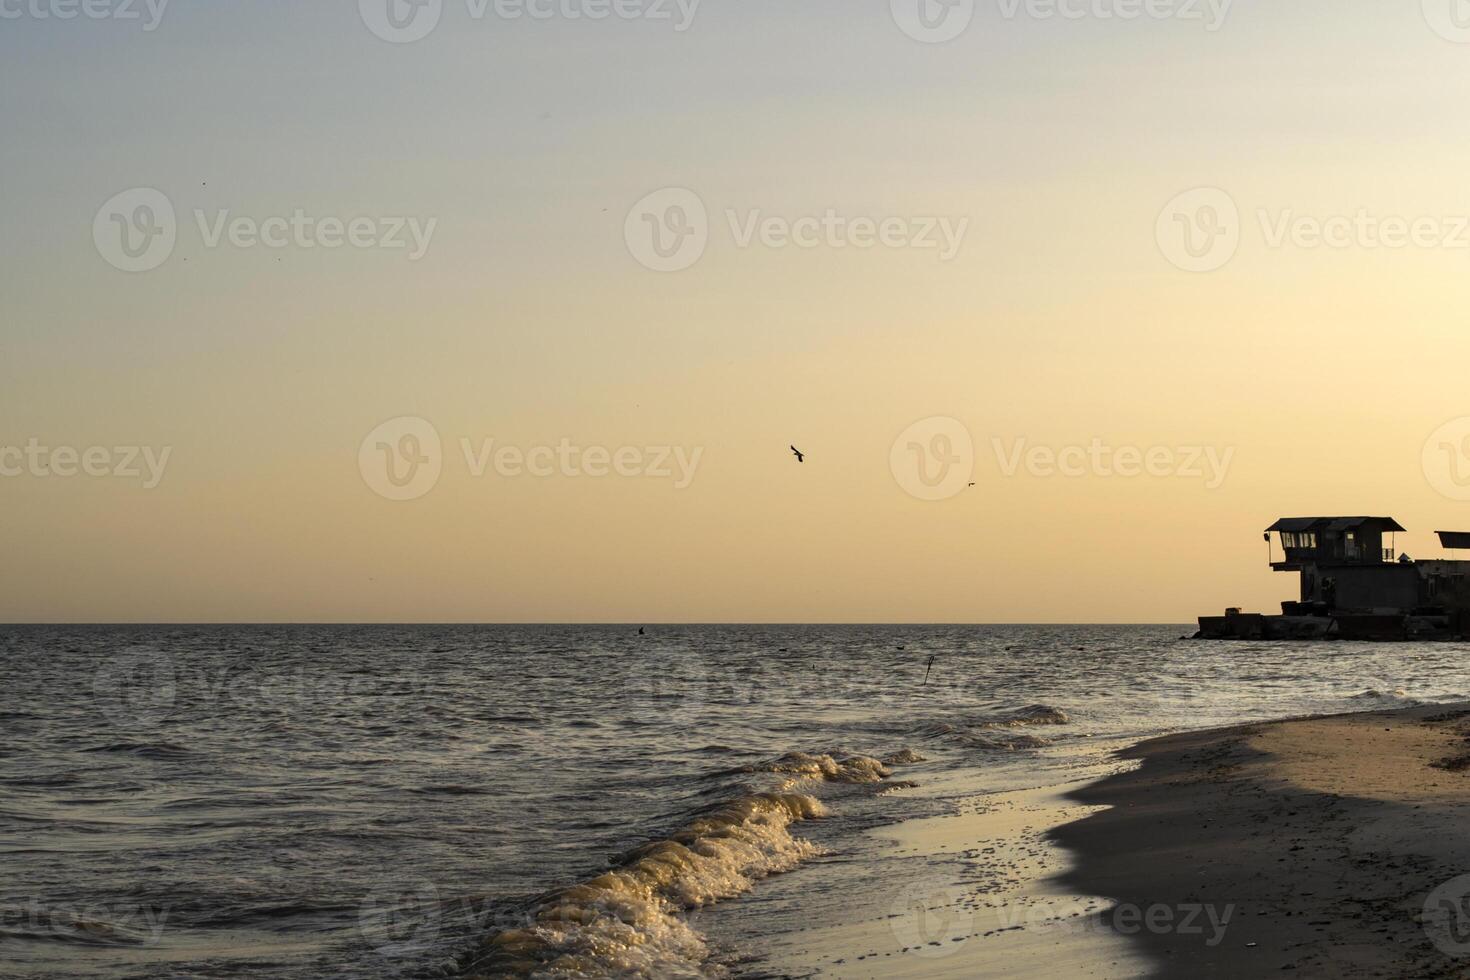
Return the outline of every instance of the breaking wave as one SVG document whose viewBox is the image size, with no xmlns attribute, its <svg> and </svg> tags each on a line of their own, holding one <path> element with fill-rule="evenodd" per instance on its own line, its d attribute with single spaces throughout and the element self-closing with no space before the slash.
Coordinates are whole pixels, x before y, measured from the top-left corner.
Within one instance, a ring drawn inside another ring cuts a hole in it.
<svg viewBox="0 0 1470 980">
<path fill-rule="evenodd" d="M 827 816 L 827 807 L 813 795 L 793 791 L 803 782 L 878 784 L 892 773 L 881 760 L 859 755 L 834 756 L 792 752 L 771 761 L 734 770 L 745 775 L 768 774 L 778 780 L 775 791 L 745 794 L 700 811 L 674 834 L 625 854 L 611 871 L 536 900 L 522 926 L 501 931 L 489 939 L 465 972 L 469 978 L 530 977 L 563 980 L 593 976 L 694 978 L 709 976 L 703 966 L 710 954 L 704 938 L 678 914 L 744 893 L 761 878 L 790 870 L 824 851 L 819 845 L 790 833 L 793 824 Z"/>
</svg>

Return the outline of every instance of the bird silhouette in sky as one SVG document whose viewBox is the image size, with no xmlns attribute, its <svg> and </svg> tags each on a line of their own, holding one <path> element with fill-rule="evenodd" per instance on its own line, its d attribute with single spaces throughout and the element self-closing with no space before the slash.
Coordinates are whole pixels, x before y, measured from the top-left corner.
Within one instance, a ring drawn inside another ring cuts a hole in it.
<svg viewBox="0 0 1470 980">
<path fill-rule="evenodd" d="M 790 448 L 799 463 L 804 463 L 805 455 L 793 445 Z"/>
</svg>

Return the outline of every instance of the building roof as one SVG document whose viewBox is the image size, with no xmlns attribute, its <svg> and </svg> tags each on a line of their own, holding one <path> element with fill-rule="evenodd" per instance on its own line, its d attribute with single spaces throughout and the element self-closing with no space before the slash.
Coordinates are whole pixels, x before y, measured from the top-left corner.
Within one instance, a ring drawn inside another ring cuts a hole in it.
<svg viewBox="0 0 1470 980">
<path fill-rule="evenodd" d="M 1341 531 L 1355 529 L 1365 525 L 1379 525 L 1385 530 L 1402 532 L 1406 530 L 1391 517 L 1295 517 L 1278 519 L 1275 524 L 1267 528 L 1267 532 Z"/>
<path fill-rule="evenodd" d="M 1455 550 L 1470 548 L 1470 532 L 1436 531 L 1444 548 Z"/>
</svg>

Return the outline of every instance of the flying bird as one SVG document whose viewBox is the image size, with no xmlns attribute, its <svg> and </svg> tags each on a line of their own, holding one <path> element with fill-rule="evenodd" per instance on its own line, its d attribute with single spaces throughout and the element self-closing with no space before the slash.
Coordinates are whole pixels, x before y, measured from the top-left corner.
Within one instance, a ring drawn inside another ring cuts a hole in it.
<svg viewBox="0 0 1470 980">
<path fill-rule="evenodd" d="M 804 463 L 805 454 L 792 445 L 791 450 L 797 459 L 799 463 Z"/>
</svg>

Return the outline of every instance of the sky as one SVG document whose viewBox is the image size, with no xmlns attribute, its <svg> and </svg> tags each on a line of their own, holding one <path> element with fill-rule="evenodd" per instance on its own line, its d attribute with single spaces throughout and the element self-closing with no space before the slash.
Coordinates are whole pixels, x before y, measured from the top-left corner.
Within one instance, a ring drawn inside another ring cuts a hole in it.
<svg viewBox="0 0 1470 980">
<path fill-rule="evenodd" d="M 0 622 L 1185 622 L 1231 605 L 1272 612 L 1296 583 L 1269 570 L 1262 529 L 1284 514 L 1385 514 L 1405 524 L 1400 551 L 1440 557 L 1433 530 L 1470 528 L 1470 192 L 1470 28 L 1453 3 L 1065 0 L 803 2 L 631 0 L 249 2 L 0 0 L 0 550 Z"/>
</svg>

